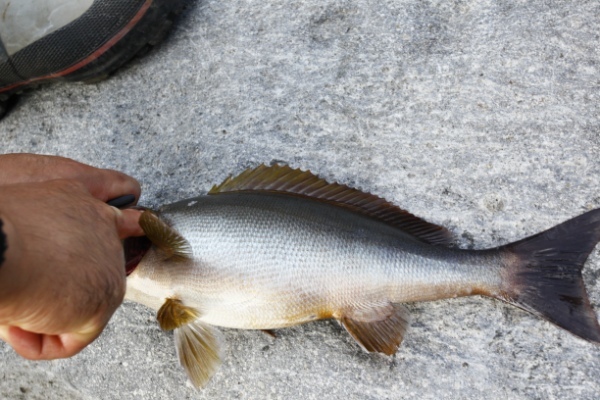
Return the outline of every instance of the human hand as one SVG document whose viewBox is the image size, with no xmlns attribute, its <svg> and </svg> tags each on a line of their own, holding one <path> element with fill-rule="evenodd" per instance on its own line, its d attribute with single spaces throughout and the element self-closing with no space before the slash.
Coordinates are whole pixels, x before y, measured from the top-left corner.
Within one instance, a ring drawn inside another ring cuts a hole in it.
<svg viewBox="0 0 600 400">
<path fill-rule="evenodd" d="M 37 183 L 60 179 L 65 179 L 78 181 L 86 187 L 92 196 L 105 202 L 119 196 L 133 194 L 137 200 L 141 192 L 139 183 L 134 179 L 118 171 L 96 168 L 71 159 L 58 156 L 41 155 L 22 153 L 0 155 L 0 186 L 21 183 Z"/>
<path fill-rule="evenodd" d="M 144 234 L 138 224 L 139 212 L 132 210 L 118 210 L 106 205 L 103 201 L 126 194 L 139 195 L 139 186 L 135 180 L 114 171 L 100 170 L 62 158 L 41 160 L 50 163 L 50 167 L 40 167 L 36 155 L 32 163 L 24 163 L 22 168 L 11 167 L 16 173 L 7 177 L 4 156 L 0 156 L 0 184 L 10 182 L 0 187 L 0 217 L 3 221 L 8 243 L 5 262 L 0 268 L 0 338 L 6 341 L 21 355 L 30 359 L 49 359 L 73 356 L 97 337 L 123 299 L 125 287 L 125 276 L 123 250 L 120 239 Z M 53 172 L 49 169 L 57 163 L 59 167 Z M 68 180 L 52 180 L 57 177 L 68 177 Z M 23 173 L 28 165 L 34 167 Z M 30 172 L 37 169 L 40 176 Z M 41 182 L 40 175 L 49 180 Z"/>
</svg>

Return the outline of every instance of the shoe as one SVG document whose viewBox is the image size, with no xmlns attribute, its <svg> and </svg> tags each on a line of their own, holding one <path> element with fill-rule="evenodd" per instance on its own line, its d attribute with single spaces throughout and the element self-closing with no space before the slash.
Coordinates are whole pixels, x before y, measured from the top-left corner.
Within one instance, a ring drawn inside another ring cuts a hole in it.
<svg viewBox="0 0 600 400">
<path fill-rule="evenodd" d="M 47 82 L 59 80 L 94 82 L 105 78 L 131 59 L 145 53 L 165 36 L 175 17 L 183 7 L 186 0 L 0 0 L 0 119 L 15 102 L 15 94 Z"/>
</svg>

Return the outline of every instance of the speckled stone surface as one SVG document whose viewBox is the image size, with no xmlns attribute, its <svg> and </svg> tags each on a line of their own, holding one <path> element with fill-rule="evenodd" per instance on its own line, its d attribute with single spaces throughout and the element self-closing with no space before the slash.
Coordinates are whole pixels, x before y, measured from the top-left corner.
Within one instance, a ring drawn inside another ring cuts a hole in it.
<svg viewBox="0 0 600 400">
<path fill-rule="evenodd" d="M 600 9 L 599 1 L 401 1 L 331 0 L 281 1 L 191 1 L 166 42 L 107 81 L 94 85 L 58 84 L 26 94 L 14 111 L 0 122 L 1 152 L 35 152 L 65 155 L 97 166 L 121 169 L 142 181 L 144 205 L 155 206 L 203 193 L 230 174 L 261 163 L 285 162 L 382 196 L 431 221 L 449 227 L 463 248 L 485 248 L 513 241 L 600 206 Z M 99 340 L 73 359 L 39 363 L 20 360 L 9 347 L 0 344 L 0 399 L 481 399 L 596 399 L 600 390 L 600 349 L 524 312 L 497 301 L 476 297 L 409 305 L 414 322 L 401 348 L 394 357 L 365 354 L 335 322 L 322 321 L 279 331 L 277 340 L 255 331 L 223 330 L 229 347 L 224 364 L 204 391 L 191 390 L 176 359 L 171 334 L 160 332 L 151 312 L 134 304 L 124 304 Z M 593 306 L 600 313 L 600 247 L 596 247 L 583 272 Z"/>
</svg>

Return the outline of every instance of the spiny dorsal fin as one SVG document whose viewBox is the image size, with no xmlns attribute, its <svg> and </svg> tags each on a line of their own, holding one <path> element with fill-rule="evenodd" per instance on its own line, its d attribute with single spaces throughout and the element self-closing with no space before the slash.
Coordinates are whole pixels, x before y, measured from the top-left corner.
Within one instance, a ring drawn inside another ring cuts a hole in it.
<svg viewBox="0 0 600 400">
<path fill-rule="evenodd" d="M 340 322 L 352 337 L 368 352 L 379 352 L 387 355 L 391 355 L 395 354 L 403 338 L 409 324 L 410 317 L 409 312 L 402 304 L 392 303 L 385 303 L 387 304 L 372 306 L 364 306 L 359 309 L 349 310 L 339 319 Z"/>
<path fill-rule="evenodd" d="M 139 223 L 149 240 L 165 254 L 167 259 L 183 260 L 191 258 L 193 254 L 191 247 L 188 241 L 163 221 L 153 212 L 149 210 L 145 210 L 140 217 Z"/>
<path fill-rule="evenodd" d="M 308 197 L 314 199 L 350 209 L 354 211 L 382 221 L 403 231 L 427 243 L 434 244 L 448 245 L 452 243 L 452 234 L 445 228 L 425 221 L 400 208 L 380 197 L 336 183 L 330 183 L 308 171 L 278 165 L 270 166 L 262 165 L 254 169 L 248 169 L 236 177 L 229 176 L 221 185 L 216 185 L 209 191 L 210 195 L 239 192 L 259 191 Z"/>
<path fill-rule="evenodd" d="M 167 298 L 157 314 L 157 319 L 162 330 L 174 330 L 174 338 L 178 357 L 190 380 L 195 387 L 199 388 L 204 386 L 214 374 L 222 362 L 222 341 L 217 330 L 209 325 L 205 324 L 198 320 L 199 312 L 193 308 L 185 306 L 178 298 Z"/>
</svg>

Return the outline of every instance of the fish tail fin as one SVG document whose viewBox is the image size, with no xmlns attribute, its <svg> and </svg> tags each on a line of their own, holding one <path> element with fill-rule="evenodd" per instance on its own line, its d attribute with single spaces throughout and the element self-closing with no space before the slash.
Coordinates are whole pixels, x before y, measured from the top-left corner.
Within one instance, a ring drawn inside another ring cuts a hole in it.
<svg viewBox="0 0 600 400">
<path fill-rule="evenodd" d="M 582 277 L 582 268 L 589 255 L 600 240 L 600 208 L 574 218 L 536 235 L 502 247 L 506 262 L 506 267 L 501 299 L 547 320 L 583 339 L 600 344 L 600 326 L 587 294 Z"/>
</svg>

